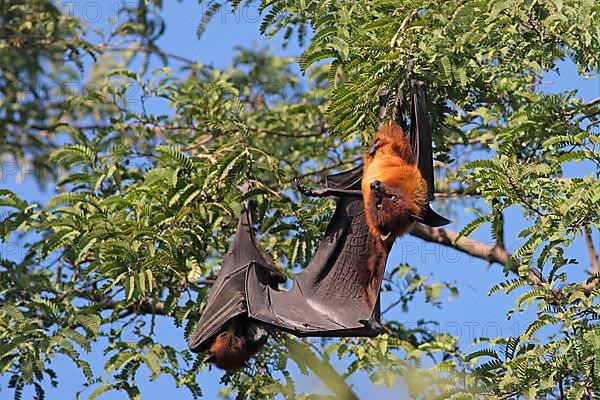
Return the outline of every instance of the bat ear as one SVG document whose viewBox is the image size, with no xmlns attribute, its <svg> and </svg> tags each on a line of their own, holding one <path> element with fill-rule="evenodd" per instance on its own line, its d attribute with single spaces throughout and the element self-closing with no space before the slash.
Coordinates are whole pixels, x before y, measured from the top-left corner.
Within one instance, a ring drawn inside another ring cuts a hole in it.
<svg viewBox="0 0 600 400">
<path fill-rule="evenodd" d="M 417 218 L 417 221 L 420 223 L 434 228 L 443 226 L 448 224 L 452 222 L 452 221 L 442 216 L 432 209 L 429 203 L 424 207 L 423 212 L 421 217 Z"/>
</svg>

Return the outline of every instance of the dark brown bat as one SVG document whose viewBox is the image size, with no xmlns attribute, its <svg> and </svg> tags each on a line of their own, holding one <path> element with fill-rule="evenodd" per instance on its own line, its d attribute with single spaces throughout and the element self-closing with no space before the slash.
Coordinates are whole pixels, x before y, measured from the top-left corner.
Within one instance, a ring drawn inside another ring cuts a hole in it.
<svg viewBox="0 0 600 400">
<path fill-rule="evenodd" d="M 450 222 L 430 209 L 429 200 L 433 198 L 433 166 L 430 135 L 425 106 L 423 86 L 412 82 L 413 96 L 411 103 L 411 128 L 405 140 L 402 131 L 389 128 L 377 137 L 387 141 L 366 156 L 365 167 L 369 181 L 363 182 L 363 165 L 345 172 L 328 176 L 323 189 L 309 190 L 298 184 L 299 190 L 306 195 L 336 199 L 336 209 L 316 252 L 306 269 L 295 276 L 290 290 L 282 290 L 277 285 L 286 279 L 276 266 L 264 255 L 254 237 L 250 215 L 246 207 L 242 211 L 236 236 L 224 259 L 221 271 L 209 294 L 206 308 L 189 341 L 190 350 L 197 352 L 208 351 L 216 365 L 227 370 L 239 369 L 260 348 L 273 328 L 301 336 L 374 336 L 381 332 L 379 294 L 385 266 L 393 240 L 382 240 L 382 235 L 404 233 L 415 220 L 430 226 L 439 226 Z M 391 173 L 389 178 L 386 166 L 378 185 L 372 177 L 378 172 L 378 157 L 393 159 L 398 158 L 412 171 L 412 178 L 416 183 L 418 196 L 409 197 L 402 179 Z M 400 143 L 401 151 L 394 150 L 395 143 Z M 365 183 L 369 190 L 363 201 Z M 409 202 L 399 207 L 400 202 Z M 385 145 L 393 150 L 389 153 Z"/>
<path fill-rule="evenodd" d="M 207 304 L 195 329 L 188 342 L 189 348 L 195 352 L 207 352 L 211 355 L 207 360 L 215 363 L 218 367 L 230 371 L 240 369 L 250 357 L 256 353 L 268 339 L 268 332 L 265 326 L 248 318 L 247 292 L 246 285 L 248 270 L 252 265 L 260 265 L 265 285 L 275 285 L 285 282 L 287 278 L 275 267 L 258 247 L 254 235 L 251 216 L 245 204 L 241 212 L 233 242 L 224 257 L 221 267 L 214 284 L 209 290 Z"/>
</svg>

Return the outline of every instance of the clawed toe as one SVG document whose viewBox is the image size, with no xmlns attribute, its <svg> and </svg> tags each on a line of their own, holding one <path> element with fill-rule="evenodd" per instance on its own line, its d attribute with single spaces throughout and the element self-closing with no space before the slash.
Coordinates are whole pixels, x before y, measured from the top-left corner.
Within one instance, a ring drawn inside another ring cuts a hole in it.
<svg viewBox="0 0 600 400">
<path fill-rule="evenodd" d="M 377 150 L 382 144 L 380 140 L 378 140 L 373 143 L 368 152 L 369 156 L 375 156 Z"/>
<path fill-rule="evenodd" d="M 299 178 L 294 178 L 294 182 L 299 192 L 306 196 L 311 196 L 312 194 L 312 190 L 308 189 L 306 186 L 301 183 Z"/>
</svg>

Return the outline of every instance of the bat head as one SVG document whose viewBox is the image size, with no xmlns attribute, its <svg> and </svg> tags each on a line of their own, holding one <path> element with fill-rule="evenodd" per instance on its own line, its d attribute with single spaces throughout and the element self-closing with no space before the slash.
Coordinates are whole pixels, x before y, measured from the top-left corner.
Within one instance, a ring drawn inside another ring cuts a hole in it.
<svg viewBox="0 0 600 400">
<path fill-rule="evenodd" d="M 223 330 L 216 336 L 208 352 L 210 355 L 207 361 L 213 363 L 218 367 L 224 370 L 232 372 L 239 370 L 245 366 L 250 357 L 257 353 L 266 341 L 267 336 L 260 336 L 258 340 L 252 326 L 249 332 L 249 320 L 242 317 L 238 317 L 231 320 Z"/>
<path fill-rule="evenodd" d="M 414 198 L 402 188 L 385 184 L 378 180 L 375 180 L 370 183 L 370 199 L 369 203 L 370 209 L 366 211 L 370 214 L 370 219 L 372 224 L 371 228 L 375 230 L 383 242 L 394 239 L 410 230 L 416 221 L 416 219 L 420 212 L 420 208 L 416 203 Z"/>
</svg>

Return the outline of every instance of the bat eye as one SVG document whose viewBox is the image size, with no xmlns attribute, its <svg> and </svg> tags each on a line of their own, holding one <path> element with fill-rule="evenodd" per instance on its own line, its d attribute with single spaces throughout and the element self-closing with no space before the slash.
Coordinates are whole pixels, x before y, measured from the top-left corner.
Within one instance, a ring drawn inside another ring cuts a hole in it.
<svg viewBox="0 0 600 400">
<path fill-rule="evenodd" d="M 382 204 L 377 204 L 376 208 L 378 209 L 376 210 L 381 210 L 382 208 Z"/>
<path fill-rule="evenodd" d="M 392 201 L 395 202 L 399 199 L 398 198 L 396 195 L 392 195 L 391 198 Z"/>
</svg>

